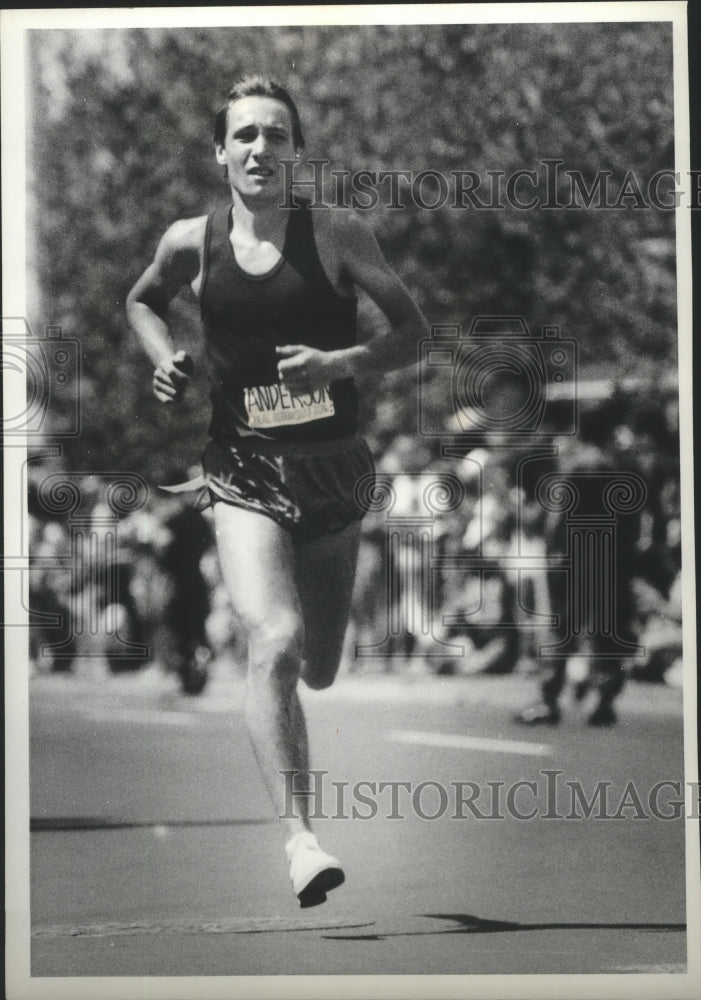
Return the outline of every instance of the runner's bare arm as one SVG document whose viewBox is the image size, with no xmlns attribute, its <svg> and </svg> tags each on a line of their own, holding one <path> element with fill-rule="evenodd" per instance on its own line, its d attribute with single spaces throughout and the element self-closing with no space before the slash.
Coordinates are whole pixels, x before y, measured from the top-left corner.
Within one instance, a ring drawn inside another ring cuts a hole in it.
<svg viewBox="0 0 701 1000">
<path fill-rule="evenodd" d="M 407 289 L 386 261 L 374 235 L 366 222 L 352 213 L 338 212 L 333 228 L 339 261 L 354 283 L 365 291 L 381 309 L 391 326 L 390 331 L 374 338 L 365 344 L 330 352 L 322 352 L 300 345 L 291 345 L 278 349 L 280 375 L 293 391 L 311 391 L 326 382 L 357 375 L 379 373 L 406 366 L 418 361 L 418 341 L 430 335 L 427 322 Z"/>
<path fill-rule="evenodd" d="M 127 299 L 127 317 L 144 350 L 155 366 L 153 389 L 157 399 L 164 403 L 177 402 L 182 398 L 192 373 L 192 362 L 184 351 L 175 352 L 168 324 L 168 312 L 171 301 L 186 284 L 195 285 L 200 272 L 205 218 L 180 220 L 171 226 L 161 240 L 154 259 L 130 292 Z"/>
</svg>

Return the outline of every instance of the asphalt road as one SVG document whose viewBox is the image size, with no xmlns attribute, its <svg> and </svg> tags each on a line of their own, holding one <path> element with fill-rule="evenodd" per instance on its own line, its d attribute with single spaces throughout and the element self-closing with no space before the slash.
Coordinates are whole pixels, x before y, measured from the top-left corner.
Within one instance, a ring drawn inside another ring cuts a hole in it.
<svg viewBox="0 0 701 1000">
<path fill-rule="evenodd" d="M 573 704 L 562 727 L 524 731 L 510 721 L 510 713 L 534 692 L 531 680 L 519 677 L 399 681 L 379 678 L 340 681 L 331 691 L 305 695 L 315 768 L 329 773 L 320 778 L 326 817 L 315 824 L 321 843 L 343 861 L 348 881 L 322 907 L 301 911 L 289 885 L 280 829 L 257 772 L 243 724 L 240 680 L 222 664 L 201 698 L 180 696 L 171 679 L 155 671 L 112 678 L 96 666 L 72 676 L 37 676 L 30 681 L 32 976 L 213 976 L 299 974 L 683 973 L 686 961 L 683 821 L 652 816 L 650 794 L 658 781 L 684 781 L 680 690 L 631 684 L 620 701 L 621 723 L 608 731 L 588 728 Z M 598 782 L 608 782 L 589 819 L 579 813 L 572 782 L 591 800 Z M 392 789 L 358 783 L 400 781 L 393 815 Z M 661 790 L 657 812 L 670 812 L 671 790 Z"/>
</svg>

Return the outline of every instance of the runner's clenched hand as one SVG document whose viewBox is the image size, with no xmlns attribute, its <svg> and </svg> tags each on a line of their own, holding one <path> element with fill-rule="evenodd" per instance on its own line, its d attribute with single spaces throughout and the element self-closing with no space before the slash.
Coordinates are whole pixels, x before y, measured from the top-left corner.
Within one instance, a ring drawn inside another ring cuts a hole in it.
<svg viewBox="0 0 701 1000">
<path fill-rule="evenodd" d="M 296 394 L 312 392 L 325 386 L 334 378 L 338 377 L 334 369 L 333 363 L 332 352 L 325 352 L 302 345 L 288 345 L 275 348 L 278 356 L 278 374 L 280 379 L 290 391 Z"/>
<path fill-rule="evenodd" d="M 155 370 L 153 377 L 153 388 L 154 394 L 159 401 L 166 404 L 181 402 L 194 371 L 194 364 L 191 357 L 184 350 L 180 350 L 170 359 L 164 359 Z"/>
</svg>

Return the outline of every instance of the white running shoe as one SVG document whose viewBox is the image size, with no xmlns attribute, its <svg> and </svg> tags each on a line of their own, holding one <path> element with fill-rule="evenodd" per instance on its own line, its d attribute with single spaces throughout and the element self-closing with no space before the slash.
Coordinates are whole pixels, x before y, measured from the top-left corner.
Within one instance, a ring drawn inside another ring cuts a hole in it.
<svg viewBox="0 0 701 1000">
<path fill-rule="evenodd" d="M 302 908 L 318 905 L 326 901 L 326 892 L 343 884 L 345 876 L 338 860 L 322 850 L 315 835 L 309 831 L 303 831 L 289 840 L 285 847 L 290 866 L 290 876 L 294 890 Z"/>
</svg>

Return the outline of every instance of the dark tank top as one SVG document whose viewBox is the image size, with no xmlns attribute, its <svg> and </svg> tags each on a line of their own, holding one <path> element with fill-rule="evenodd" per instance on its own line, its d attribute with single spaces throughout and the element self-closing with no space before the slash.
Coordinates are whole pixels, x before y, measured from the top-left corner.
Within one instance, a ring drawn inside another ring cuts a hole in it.
<svg viewBox="0 0 701 1000">
<path fill-rule="evenodd" d="M 357 299 L 339 295 L 325 274 L 316 249 L 311 212 L 305 203 L 289 212 L 287 231 L 280 261 L 263 275 L 250 275 L 238 265 L 230 240 L 233 213 L 230 203 L 220 206 L 207 217 L 200 305 L 205 332 L 211 396 L 213 408 L 209 436 L 223 443 L 257 439 L 287 441 L 326 441 L 351 435 L 357 430 L 357 396 L 353 379 L 338 380 L 314 393 L 294 395 L 278 380 L 276 346 L 303 345 L 326 351 L 351 347 L 355 344 Z"/>
</svg>

